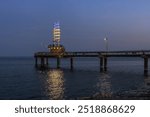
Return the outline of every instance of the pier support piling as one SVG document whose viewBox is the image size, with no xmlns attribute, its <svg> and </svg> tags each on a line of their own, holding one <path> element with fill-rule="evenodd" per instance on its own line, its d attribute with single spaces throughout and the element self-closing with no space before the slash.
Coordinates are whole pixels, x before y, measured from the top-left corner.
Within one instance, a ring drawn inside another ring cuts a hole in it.
<svg viewBox="0 0 150 117">
<path fill-rule="evenodd" d="M 44 68 L 44 62 L 45 64 L 44 60 L 44 57 L 41 57 L 41 67 Z"/>
<path fill-rule="evenodd" d="M 100 57 L 100 72 L 106 72 L 107 70 L 107 57 Z"/>
<path fill-rule="evenodd" d="M 100 72 L 103 72 L 103 57 L 100 57 Z"/>
<path fill-rule="evenodd" d="M 148 58 L 146 57 L 144 57 L 144 75 L 147 76 L 148 76 Z"/>
<path fill-rule="evenodd" d="M 102 58 L 104 59 L 103 63 L 104 61 L 104 70 L 106 73 L 107 69 L 107 57 Z"/>
<path fill-rule="evenodd" d="M 46 65 L 48 66 L 49 65 L 48 60 L 48 56 L 46 59 Z"/>
<path fill-rule="evenodd" d="M 35 67 L 38 67 L 38 59 L 39 58 L 35 57 Z"/>
<path fill-rule="evenodd" d="M 70 61 L 70 69 L 73 70 L 73 58 L 71 56 Z"/>
<path fill-rule="evenodd" d="M 61 58 L 57 57 L 57 68 L 60 68 L 60 59 Z"/>
</svg>

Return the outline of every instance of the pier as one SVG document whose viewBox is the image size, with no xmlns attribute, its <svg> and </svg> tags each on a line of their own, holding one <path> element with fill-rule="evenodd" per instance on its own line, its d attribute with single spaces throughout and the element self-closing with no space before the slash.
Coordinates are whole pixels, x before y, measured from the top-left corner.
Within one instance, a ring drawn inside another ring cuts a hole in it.
<svg viewBox="0 0 150 117">
<path fill-rule="evenodd" d="M 55 22 L 54 24 L 53 31 L 53 43 L 49 45 L 48 46 L 49 51 L 47 52 L 38 52 L 34 54 L 35 60 L 35 66 L 39 68 L 48 68 L 49 66 L 49 59 L 51 58 L 55 58 L 57 61 L 57 68 L 59 68 L 61 67 L 61 63 L 60 63 L 62 58 L 69 58 L 70 60 L 70 69 L 73 70 L 74 68 L 74 58 L 85 57 L 93 57 L 98 58 L 99 62 L 99 71 L 102 72 L 107 72 L 108 68 L 108 58 L 113 57 L 138 57 L 143 58 L 144 74 L 146 77 L 148 74 L 148 60 L 150 57 L 150 50 L 138 50 L 132 51 L 134 50 L 128 51 L 108 51 L 108 42 L 106 37 L 105 39 L 107 51 L 88 51 L 74 52 L 70 52 L 66 51 L 64 46 L 60 44 L 61 31 L 59 22 Z"/>
<path fill-rule="evenodd" d="M 108 52 L 104 51 L 82 52 L 65 52 L 58 54 L 57 52 L 57 54 L 49 52 L 38 52 L 34 54 L 35 60 L 35 65 L 36 67 L 47 68 L 49 65 L 49 59 L 51 58 L 55 58 L 57 61 L 57 68 L 59 68 L 61 67 L 60 60 L 63 58 L 69 58 L 70 60 L 70 69 L 73 70 L 74 68 L 74 58 L 81 57 L 94 57 L 99 59 L 99 68 L 100 72 L 106 72 L 108 68 L 107 66 L 108 64 L 107 65 L 108 61 L 108 58 L 113 57 L 138 57 L 143 58 L 143 62 L 144 74 L 146 77 L 148 74 L 148 60 L 150 57 L 150 50 L 141 50 L 137 51 L 138 50 L 134 51 L 106 51 Z"/>
</svg>

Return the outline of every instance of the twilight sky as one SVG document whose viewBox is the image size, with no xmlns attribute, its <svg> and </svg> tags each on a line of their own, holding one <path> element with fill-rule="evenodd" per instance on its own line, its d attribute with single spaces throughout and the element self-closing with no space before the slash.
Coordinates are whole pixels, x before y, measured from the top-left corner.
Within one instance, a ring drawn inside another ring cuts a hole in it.
<svg viewBox="0 0 150 117">
<path fill-rule="evenodd" d="M 71 51 L 82 51 L 86 50 L 88 51 L 101 50 L 105 49 L 104 37 L 108 37 L 109 50 L 137 50 L 150 49 L 150 0 L 0 0 L 0 56 L 32 56 L 34 52 L 39 51 L 48 51 L 47 46 L 49 44 L 52 42 L 52 30 L 54 22 L 59 21 L 60 23 L 62 35 L 61 36 L 61 43 L 65 46 L 66 50 Z"/>
</svg>

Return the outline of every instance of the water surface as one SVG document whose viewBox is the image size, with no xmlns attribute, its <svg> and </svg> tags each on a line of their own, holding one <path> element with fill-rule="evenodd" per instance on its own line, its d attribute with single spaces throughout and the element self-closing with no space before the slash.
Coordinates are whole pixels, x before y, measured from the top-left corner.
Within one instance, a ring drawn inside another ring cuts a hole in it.
<svg viewBox="0 0 150 117">
<path fill-rule="evenodd" d="M 13 58 L 8 57 L 0 58 L 0 99 L 150 99 L 149 95 L 150 93 L 150 77 L 145 77 L 143 74 L 143 62 L 142 58 L 113 58 L 108 60 L 108 72 L 104 73 L 99 73 L 99 60 L 95 58 L 75 58 L 74 65 L 74 71 L 70 71 L 69 67 L 69 59 L 63 59 L 61 62 L 61 69 L 56 69 L 56 62 L 53 58 L 49 61 L 50 65 L 49 64 L 50 69 L 44 70 L 39 70 L 34 67 L 34 59 L 25 57 L 20 58 L 18 57 L 11 57 Z"/>
</svg>

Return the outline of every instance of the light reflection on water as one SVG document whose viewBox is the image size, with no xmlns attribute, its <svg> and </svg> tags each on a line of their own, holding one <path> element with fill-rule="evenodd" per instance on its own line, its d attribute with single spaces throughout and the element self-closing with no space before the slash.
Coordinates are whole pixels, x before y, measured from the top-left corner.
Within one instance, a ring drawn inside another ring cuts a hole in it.
<svg viewBox="0 0 150 117">
<path fill-rule="evenodd" d="M 43 80 L 44 81 L 45 93 L 48 99 L 54 99 L 52 100 L 63 99 L 149 99 L 150 83 L 150 77 L 145 77 L 143 80 L 143 84 L 141 79 L 141 83 L 137 83 L 139 82 L 138 78 L 134 77 L 129 77 L 122 73 L 122 77 L 117 77 L 116 72 L 114 78 L 113 74 L 107 73 L 90 72 L 86 71 L 79 71 L 70 72 L 69 70 L 59 69 L 51 69 L 40 73 Z M 129 75 L 132 76 L 132 75 L 133 74 Z"/>
<path fill-rule="evenodd" d="M 98 92 L 94 95 L 97 96 L 100 98 L 111 98 L 112 96 L 112 89 L 111 88 L 112 86 L 110 78 L 111 78 L 108 74 L 104 73 L 103 73 L 97 77 L 100 79 L 98 79 L 99 81 L 97 84 L 98 89 L 99 87 L 99 92 Z"/>
<path fill-rule="evenodd" d="M 0 99 L 84 99 L 84 97 L 90 99 L 150 99 L 150 71 L 148 77 L 143 77 L 143 60 L 135 58 L 131 60 L 127 58 L 122 59 L 118 58 L 115 60 L 108 60 L 108 73 L 99 73 L 99 61 L 91 58 L 87 61 L 87 59 L 78 59 L 80 60 L 75 59 L 74 67 L 76 69 L 72 72 L 68 69 L 69 67 L 68 61 L 62 62 L 62 69 L 51 69 L 55 68 L 56 62 L 51 60 L 50 65 L 50 69 L 43 70 L 39 69 L 34 69 L 34 63 L 33 59 L 19 58 L 9 59 L 0 59 L 0 65 L 1 63 L 0 70 Z M 94 98 L 95 94 L 97 94 L 97 98 Z"/>
<path fill-rule="evenodd" d="M 58 69 L 53 69 L 55 70 L 51 70 L 47 72 L 47 76 L 48 76 L 47 80 L 49 93 L 49 98 L 52 99 L 63 99 L 64 93 L 64 75 L 63 71 Z"/>
</svg>

